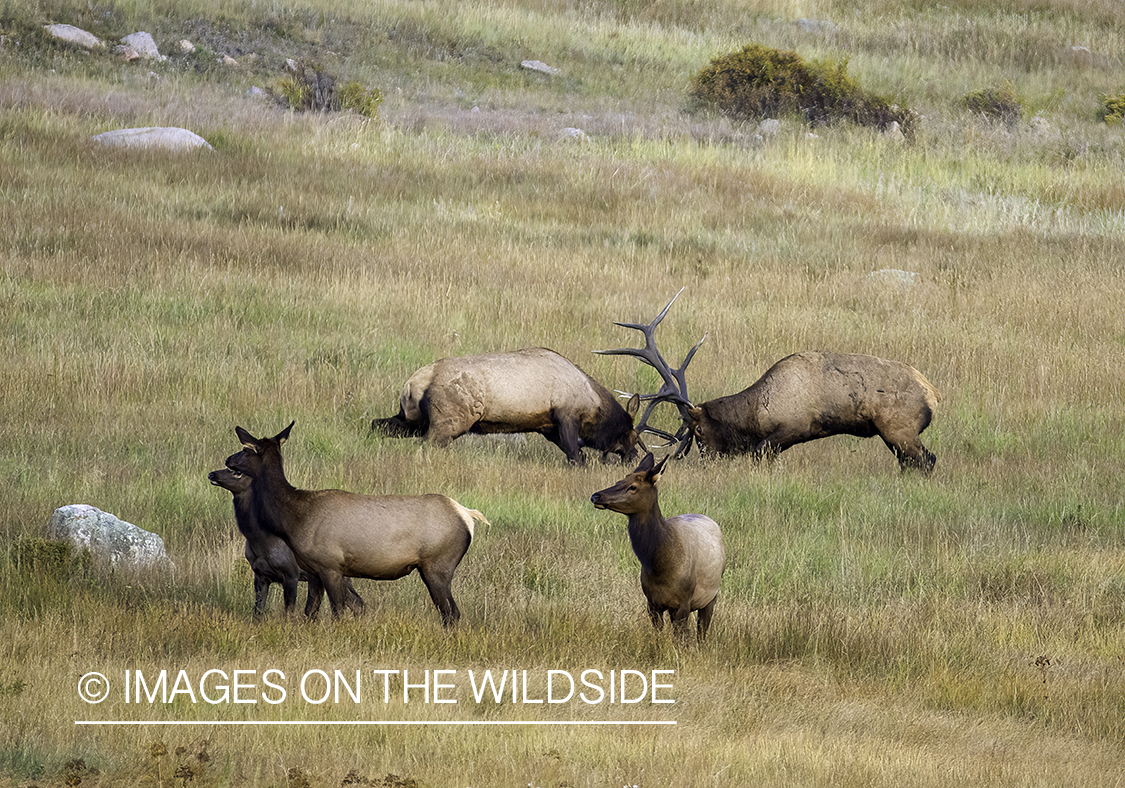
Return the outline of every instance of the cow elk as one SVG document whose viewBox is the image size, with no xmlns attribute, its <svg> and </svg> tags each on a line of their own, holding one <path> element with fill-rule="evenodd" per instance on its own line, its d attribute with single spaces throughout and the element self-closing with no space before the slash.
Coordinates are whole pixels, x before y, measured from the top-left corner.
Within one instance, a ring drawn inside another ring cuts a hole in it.
<svg viewBox="0 0 1125 788">
<path fill-rule="evenodd" d="M 941 395 L 920 372 L 907 364 L 868 355 L 810 351 L 790 355 L 775 363 L 759 380 L 741 392 L 693 405 L 687 394 L 685 371 L 699 345 L 694 346 L 678 369 L 673 370 L 657 350 L 654 333 L 675 297 L 651 324 L 617 323 L 643 332 L 646 347 L 596 351 L 604 354 L 631 355 L 654 367 L 664 382 L 658 393 L 642 397 L 650 402 L 637 427 L 638 432 L 658 433 L 677 445 L 673 456 L 681 457 L 688 452 L 694 438 L 702 453 L 729 454 L 749 453 L 758 458 L 773 458 L 790 446 L 834 435 L 880 436 L 898 460 L 901 470 L 916 469 L 930 475 L 937 459 L 921 442 L 920 435 L 930 423 Z M 661 402 L 672 402 L 680 412 L 681 426 L 675 435 L 646 426 L 650 412 Z"/>
<path fill-rule="evenodd" d="M 451 592 L 452 577 L 473 539 L 474 520 L 487 521 L 480 512 L 472 510 L 445 496 L 434 494 L 415 496 L 369 496 L 338 490 L 300 490 L 291 485 L 284 474 L 281 448 L 291 432 L 292 423 L 273 438 L 256 438 L 240 427 L 235 428 L 243 450 L 227 459 L 227 467 L 252 478 L 252 510 L 256 518 L 283 538 L 293 552 L 302 571 L 317 577 L 327 592 L 334 616 L 340 615 L 345 607 L 361 613 L 362 601 L 347 594 L 346 577 L 394 580 L 417 569 L 446 627 L 455 624 L 461 615 Z"/>
<path fill-rule="evenodd" d="M 519 350 L 441 359 L 417 370 L 406 382 L 401 392 L 399 413 L 392 417 L 372 420 L 371 429 L 392 436 L 423 436 L 436 446 L 444 447 L 463 434 L 539 433 L 562 450 L 570 462 L 583 465 L 582 447 L 602 452 L 603 461 L 615 454 L 623 463 L 635 460 L 638 437 L 633 422 L 640 398 L 632 399 L 624 409 L 609 391 L 560 354 L 546 348 L 527 348 Z"/>
<path fill-rule="evenodd" d="M 236 524 L 245 541 L 244 555 L 251 568 L 254 579 L 254 616 L 258 619 L 264 612 L 270 585 L 276 582 L 282 586 L 284 608 L 287 616 L 294 613 L 299 581 L 307 581 L 308 591 L 304 613 L 307 618 L 315 618 L 323 596 L 323 589 L 317 577 L 301 572 L 294 555 L 284 540 L 261 525 L 254 515 L 251 489 L 252 479 L 248 476 L 225 467 L 208 474 L 209 483 L 232 492 Z M 360 599 L 349 581 L 345 580 L 348 594 Z"/>
<path fill-rule="evenodd" d="M 632 548 L 640 563 L 640 579 L 653 626 L 659 630 L 663 625 L 664 612 L 668 613 L 675 631 L 682 636 L 686 634 L 690 614 L 697 611 L 697 640 L 702 641 L 705 637 L 712 618 L 725 566 L 725 555 L 720 528 L 714 520 L 702 514 L 684 514 L 665 519 L 660 510 L 656 485 L 664 470 L 668 456 L 657 465 L 649 452 L 633 472 L 612 486 L 593 494 L 590 500 L 596 508 L 618 512 L 628 517 L 628 532 Z"/>
</svg>

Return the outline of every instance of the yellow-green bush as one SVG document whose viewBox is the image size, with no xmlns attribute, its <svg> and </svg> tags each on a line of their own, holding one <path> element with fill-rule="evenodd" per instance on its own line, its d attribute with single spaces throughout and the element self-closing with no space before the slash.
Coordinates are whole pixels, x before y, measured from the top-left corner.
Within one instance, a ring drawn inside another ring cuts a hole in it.
<svg viewBox="0 0 1125 788">
<path fill-rule="evenodd" d="M 758 44 L 751 44 L 738 51 L 716 58 L 694 78 L 690 92 L 693 99 L 701 105 L 713 106 L 728 116 L 744 119 L 771 117 L 780 114 L 801 115 L 812 125 L 821 125 L 844 120 L 885 130 L 897 121 L 904 133 L 911 133 L 915 124 L 915 116 L 910 110 L 896 106 L 886 99 L 863 90 L 847 73 L 847 61 L 806 61 L 795 52 L 772 49 Z"/>
</svg>

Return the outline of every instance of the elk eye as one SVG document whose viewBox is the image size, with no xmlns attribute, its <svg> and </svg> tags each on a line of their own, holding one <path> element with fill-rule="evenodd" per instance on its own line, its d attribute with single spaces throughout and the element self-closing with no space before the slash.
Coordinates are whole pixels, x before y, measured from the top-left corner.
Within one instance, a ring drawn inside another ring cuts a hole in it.
<svg viewBox="0 0 1125 788">
<path fill-rule="evenodd" d="M 632 485 L 628 488 L 628 492 L 636 492 L 638 488 L 637 488 L 636 484 Z"/>
</svg>

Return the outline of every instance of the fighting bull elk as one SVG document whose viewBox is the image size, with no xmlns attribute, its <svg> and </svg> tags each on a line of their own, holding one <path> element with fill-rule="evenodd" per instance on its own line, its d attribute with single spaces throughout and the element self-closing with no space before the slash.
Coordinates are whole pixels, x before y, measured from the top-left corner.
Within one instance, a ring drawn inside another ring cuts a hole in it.
<svg viewBox="0 0 1125 788">
<path fill-rule="evenodd" d="M 725 555 L 720 528 L 714 520 L 702 514 L 683 514 L 665 519 L 659 509 L 657 485 L 669 457 L 655 464 L 653 455 L 649 452 L 633 472 L 612 486 L 593 494 L 590 500 L 595 507 L 627 515 L 630 543 L 640 563 L 640 579 L 653 626 L 659 630 L 663 625 L 664 612 L 668 613 L 675 631 L 681 635 L 685 634 L 690 614 L 697 611 L 697 637 L 700 642 L 705 638 L 714 610 L 725 565 Z"/>
<path fill-rule="evenodd" d="M 929 475 L 937 459 L 922 443 L 919 435 L 929 426 L 939 397 L 938 391 L 919 371 L 904 363 L 868 355 L 807 351 L 788 356 L 775 363 L 756 382 L 741 392 L 692 405 L 687 395 L 685 371 L 699 344 L 692 349 L 679 369 L 673 371 L 657 350 L 654 333 L 675 297 L 652 323 L 647 324 L 617 323 L 643 332 L 646 347 L 596 351 L 600 353 L 635 356 L 656 369 L 664 383 L 658 394 L 644 397 L 650 403 L 637 427 L 638 432 L 660 432 L 647 426 L 647 419 L 654 405 L 667 401 L 676 404 L 683 422 L 677 434 L 659 433 L 679 444 L 674 455 L 686 455 L 694 438 L 702 450 L 722 454 L 750 453 L 756 457 L 773 457 L 791 446 L 841 433 L 861 437 L 880 436 L 904 470 L 913 468 Z"/>
<path fill-rule="evenodd" d="M 346 606 L 359 614 L 363 601 L 347 593 L 346 577 L 393 581 L 417 569 L 446 627 L 455 623 L 461 615 L 451 593 L 452 576 L 473 539 L 474 520 L 487 521 L 482 514 L 442 495 L 400 496 L 367 496 L 339 490 L 299 490 L 285 478 L 280 448 L 289 437 L 292 423 L 273 438 L 256 438 L 240 427 L 235 428 L 243 450 L 227 459 L 227 468 L 251 477 L 252 516 L 287 542 L 302 570 L 317 577 L 327 592 L 333 613 L 338 616 Z"/>
<path fill-rule="evenodd" d="M 223 467 L 208 474 L 209 483 L 232 492 L 236 524 L 245 541 L 244 555 L 253 572 L 254 602 L 253 614 L 257 619 L 264 612 L 270 585 L 276 582 L 282 586 L 284 608 L 287 615 L 294 613 L 299 580 L 309 585 L 304 613 L 307 618 L 315 618 L 323 596 L 323 590 L 318 578 L 302 572 L 292 551 L 282 538 L 272 533 L 258 522 L 254 514 L 250 476 Z M 347 593 L 359 599 L 349 579 L 345 579 Z"/>
<path fill-rule="evenodd" d="M 544 348 L 528 348 L 519 350 L 441 359 L 417 370 L 404 384 L 400 397 L 400 411 L 393 417 L 372 420 L 371 429 L 393 436 L 422 436 L 442 448 L 465 433 L 539 433 L 560 448 L 572 463 L 583 464 L 582 447 L 602 452 L 603 461 L 616 454 L 624 463 L 635 459 L 638 436 L 633 423 L 640 400 L 634 397 L 625 409 L 604 387 L 558 353 Z"/>
</svg>

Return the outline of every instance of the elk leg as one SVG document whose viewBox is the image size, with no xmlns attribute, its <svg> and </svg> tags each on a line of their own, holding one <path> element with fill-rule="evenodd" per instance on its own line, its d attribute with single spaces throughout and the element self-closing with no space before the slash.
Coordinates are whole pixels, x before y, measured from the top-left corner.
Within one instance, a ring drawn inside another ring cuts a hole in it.
<svg viewBox="0 0 1125 788">
<path fill-rule="evenodd" d="M 441 615 L 443 626 L 450 627 L 457 623 L 460 617 L 460 612 L 451 592 L 452 575 L 419 569 L 420 574 L 434 604 Z"/>
<path fill-rule="evenodd" d="M 546 438 L 557 445 L 566 455 L 569 462 L 578 465 L 584 465 L 584 459 L 579 444 L 578 428 L 576 422 L 569 418 L 559 418 L 552 413 L 552 420 L 555 426 L 551 433 L 544 433 Z"/>
<path fill-rule="evenodd" d="M 684 605 L 684 606 L 670 612 L 673 630 L 677 637 L 681 639 L 687 639 L 688 627 L 691 612 L 690 605 Z"/>
<path fill-rule="evenodd" d="M 663 629 L 664 620 L 663 617 L 664 609 L 658 606 L 649 599 L 648 610 L 651 622 L 655 630 L 659 631 Z"/>
<path fill-rule="evenodd" d="M 307 580 L 307 593 L 306 604 L 304 610 L 305 617 L 310 620 L 315 619 L 322 603 L 322 599 L 324 592 L 323 586 L 318 576 L 314 574 L 305 574 L 303 578 Z"/>
<path fill-rule="evenodd" d="M 700 643 L 705 639 L 713 614 L 715 605 L 717 600 L 717 596 L 706 605 L 697 611 L 697 638 Z"/>
<path fill-rule="evenodd" d="M 311 620 L 315 619 L 321 606 L 324 593 L 323 585 L 315 574 L 306 576 L 302 573 L 302 579 L 308 579 L 308 592 L 304 614 L 307 619 Z M 363 610 L 365 607 L 365 603 L 355 590 L 349 577 L 344 576 L 343 581 L 349 601 L 345 603 L 349 608 Z"/>
<path fill-rule="evenodd" d="M 286 576 L 282 583 L 284 608 L 286 615 L 290 616 L 294 614 L 298 587 L 298 574 L 291 574 Z"/>
<path fill-rule="evenodd" d="M 263 574 L 259 572 L 254 572 L 254 592 L 255 600 L 253 612 L 254 618 L 258 618 L 264 613 L 270 584 L 270 580 Z"/>
<path fill-rule="evenodd" d="M 358 615 L 362 613 L 364 608 L 362 601 L 357 601 L 359 597 L 353 598 L 347 593 L 346 578 L 338 571 L 330 571 L 319 573 L 319 578 L 327 593 L 334 617 L 339 617 L 345 607 Z"/>
<path fill-rule="evenodd" d="M 936 463 L 936 458 L 934 454 L 925 448 L 917 435 L 899 436 L 880 432 L 880 436 L 899 462 L 900 468 L 904 472 L 910 469 L 916 469 L 927 475 L 931 473 Z"/>
</svg>

